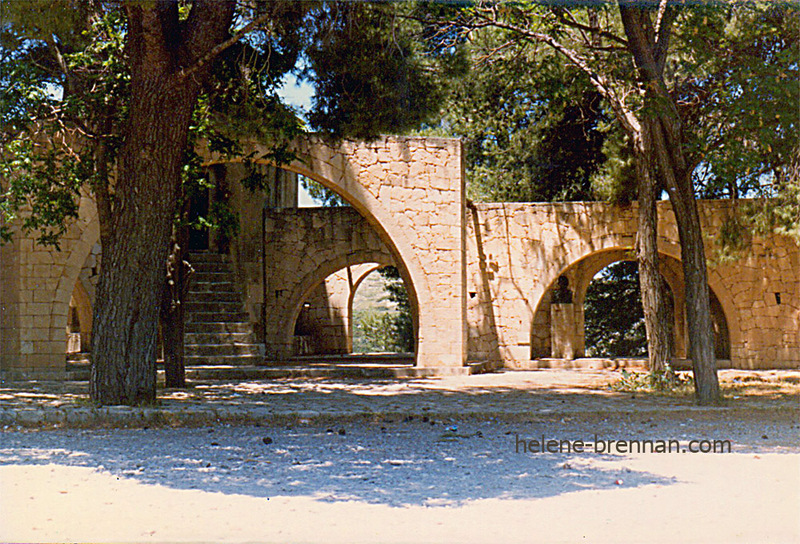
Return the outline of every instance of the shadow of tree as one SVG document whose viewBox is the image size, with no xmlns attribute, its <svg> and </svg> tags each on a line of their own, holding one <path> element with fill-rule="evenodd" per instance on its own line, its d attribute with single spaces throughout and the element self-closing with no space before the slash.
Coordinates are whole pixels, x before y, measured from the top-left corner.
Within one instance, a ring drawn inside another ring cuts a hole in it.
<svg viewBox="0 0 800 544">
<path fill-rule="evenodd" d="M 410 420 L 338 423 L 331 427 L 303 424 L 288 426 L 83 431 L 67 430 L 33 433 L 4 432 L 0 455 L 0 464 L 52 464 L 89 467 L 146 484 L 256 497 L 309 496 L 325 502 L 354 501 L 398 507 L 411 505 L 452 506 L 483 499 L 536 499 L 585 490 L 676 484 L 676 478 L 627 468 L 627 456 L 565 453 L 545 454 L 525 453 L 516 439 L 593 440 L 596 434 L 605 439 L 684 439 L 688 436 L 663 436 L 662 423 L 651 427 L 643 416 L 627 422 L 621 419 L 535 418 L 518 424 L 493 421 L 429 421 L 424 416 Z M 694 426 L 695 436 L 718 438 L 711 421 Z M 758 446 L 756 435 L 739 435 L 737 447 L 750 449 Z"/>
</svg>

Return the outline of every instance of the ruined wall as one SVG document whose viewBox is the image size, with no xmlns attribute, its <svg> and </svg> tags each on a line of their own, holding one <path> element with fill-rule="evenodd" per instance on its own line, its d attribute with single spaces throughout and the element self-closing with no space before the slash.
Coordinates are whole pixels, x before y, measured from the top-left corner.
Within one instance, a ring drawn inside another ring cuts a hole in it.
<svg viewBox="0 0 800 544">
<path fill-rule="evenodd" d="M 284 168 L 308 177 L 338 193 L 367 221 L 391 255 L 409 289 L 410 300 L 418 308 L 417 365 L 433 367 L 461 367 L 466 360 L 466 334 L 464 240 L 464 181 L 460 141 L 451 139 L 386 137 L 370 143 L 345 141 L 334 147 L 312 137 L 298 141 L 295 151 L 299 159 Z M 266 300 L 269 318 L 278 320 L 285 329 L 278 340 L 267 339 L 270 344 L 287 346 L 288 329 L 293 317 L 283 318 L 286 306 L 281 302 L 272 310 L 273 301 Z M 334 264 L 317 261 L 318 274 L 326 276 L 349 263 L 340 257 Z M 257 143 L 244 143 L 245 151 L 260 156 L 269 151 Z M 287 254 L 289 268 L 304 258 L 301 253 Z M 251 268 L 250 250 L 244 248 L 242 254 Z M 278 347 L 275 355 L 283 358 L 289 349 Z M 273 285 L 268 288 L 271 294 L 284 288 Z"/>
<path fill-rule="evenodd" d="M 444 368 L 461 367 L 467 359 L 522 369 L 534 358 L 551 355 L 554 347 L 582 355 L 583 296 L 595 272 L 630 253 L 636 237 L 636 206 L 616 207 L 601 203 L 525 204 L 514 203 L 465 205 L 461 144 L 457 140 L 386 137 L 371 143 L 345 142 L 333 147 L 313 137 L 296 142 L 297 159 L 285 169 L 308 177 L 339 193 L 353 207 L 321 210 L 281 210 L 297 196 L 246 192 L 237 182 L 248 174 L 244 165 L 208 155 L 213 176 L 224 176 L 225 189 L 242 222 L 242 230 L 229 247 L 246 292 L 251 319 L 267 330 L 265 339 L 271 356 L 282 359 L 292 353 L 295 321 L 303 304 L 329 275 L 350 266 L 372 263 L 398 266 L 417 314 L 417 366 Z M 83 196 L 78 219 L 70 224 L 59 249 L 37 247 L 33 235 L 18 233 L 10 243 L 0 247 L 0 372 L 3 377 L 56 377 L 64 375 L 69 302 L 83 307 L 84 320 L 91 305 L 99 258 L 99 233 L 94 201 Z M 735 368 L 800 367 L 800 253 L 795 241 L 777 235 L 754 240 L 736 262 L 714 263 L 714 242 L 707 241 L 710 286 L 717 302 L 712 301 L 720 338 L 728 338 L 725 354 Z M 686 353 L 687 344 L 677 227 L 669 204 L 659 203 L 659 252 L 665 257 L 662 271 L 675 296 L 676 353 Z M 712 238 L 738 203 L 732 201 L 700 201 L 703 230 Z M 554 328 L 551 293 L 560 274 L 567 278 L 575 296 L 571 308 L 562 307 Z M 292 175 L 272 170 L 277 182 L 292 187 Z M 261 157 L 267 148 L 244 141 L 245 150 Z M 575 337 L 563 342 L 570 329 Z"/>
<path fill-rule="evenodd" d="M 500 358 L 509 367 L 526 367 L 531 357 L 550 356 L 551 333 L 550 296 L 556 280 L 562 274 L 568 278 L 576 296 L 573 321 L 583 334 L 582 301 L 589 283 L 596 272 L 630 252 L 634 246 L 636 229 L 636 206 L 615 207 L 600 203 L 506 204 L 478 204 L 471 208 L 467 223 L 468 235 L 469 350 L 471 358 Z M 725 217 L 732 213 L 735 203 L 731 201 L 700 201 L 700 209 L 709 260 L 709 284 L 718 301 L 719 311 L 724 314 L 730 346 L 730 366 L 743 368 L 797 367 L 800 362 L 800 284 L 796 272 L 800 253 L 794 241 L 779 235 L 756 241 L 736 262 L 714 264 L 714 243 L 711 234 L 719 232 Z M 659 252 L 667 258 L 663 272 L 676 295 L 676 325 L 678 350 L 685 353 L 688 342 L 685 325 L 678 239 L 674 215 L 668 202 L 659 203 Z"/>
</svg>

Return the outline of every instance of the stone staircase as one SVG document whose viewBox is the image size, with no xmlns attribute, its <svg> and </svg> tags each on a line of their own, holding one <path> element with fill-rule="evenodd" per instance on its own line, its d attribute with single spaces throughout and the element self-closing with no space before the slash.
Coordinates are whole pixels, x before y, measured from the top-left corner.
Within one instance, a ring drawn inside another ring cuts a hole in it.
<svg viewBox="0 0 800 544">
<path fill-rule="evenodd" d="M 264 358 L 264 346 L 257 343 L 236 279 L 236 275 L 228 256 L 209 252 L 191 252 L 188 258 L 194 269 L 185 303 L 185 363 L 186 367 L 199 366 L 249 366 L 261 364 Z"/>
</svg>

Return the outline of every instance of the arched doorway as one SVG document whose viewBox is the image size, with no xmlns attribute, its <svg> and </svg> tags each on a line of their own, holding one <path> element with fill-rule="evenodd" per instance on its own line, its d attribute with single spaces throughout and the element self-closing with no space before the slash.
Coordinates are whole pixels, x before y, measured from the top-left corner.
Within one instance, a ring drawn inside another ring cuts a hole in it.
<svg viewBox="0 0 800 544">
<path fill-rule="evenodd" d="M 585 307 L 587 292 L 594 279 L 608 267 L 617 263 L 635 260 L 629 248 L 615 248 L 586 255 L 562 271 L 558 278 L 563 278 L 571 294 L 572 303 L 557 302 L 558 279 L 553 281 L 541 299 L 532 320 L 531 339 L 531 355 L 533 359 L 550 357 L 565 358 L 579 358 L 593 355 L 586 345 L 586 314 Z M 688 331 L 686 322 L 682 267 L 680 261 L 671 255 L 660 253 L 660 272 L 670 292 L 673 321 L 673 336 L 672 340 L 673 356 L 678 359 L 686 359 L 688 352 Z M 715 333 L 716 358 L 723 360 L 730 359 L 730 337 L 727 320 L 723 307 L 713 287 L 709 286 L 712 321 Z"/>
<path fill-rule="evenodd" d="M 357 353 L 413 353 L 416 342 L 414 327 L 415 318 L 412 314 L 406 289 L 396 267 L 389 266 L 374 269 L 362 278 L 355 287 L 349 302 L 351 320 L 350 327 L 352 338 L 352 352 Z"/>
</svg>

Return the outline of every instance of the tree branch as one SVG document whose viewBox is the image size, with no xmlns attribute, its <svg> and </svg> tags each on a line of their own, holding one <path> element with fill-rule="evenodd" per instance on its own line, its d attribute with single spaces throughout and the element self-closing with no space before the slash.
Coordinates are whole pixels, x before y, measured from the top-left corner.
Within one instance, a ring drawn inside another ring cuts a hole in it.
<svg viewBox="0 0 800 544">
<path fill-rule="evenodd" d="M 234 33 L 231 37 L 215 46 L 199 58 L 191 65 L 180 70 L 172 82 L 173 85 L 178 83 L 186 79 L 202 69 L 211 62 L 219 55 L 227 49 L 235 44 L 259 25 L 267 21 L 271 17 L 271 13 L 266 13 L 254 19 L 249 23 Z"/>
<path fill-rule="evenodd" d="M 495 27 L 514 32 L 521 36 L 547 45 L 565 57 L 576 67 L 585 73 L 599 93 L 608 100 L 618 119 L 628 133 L 634 135 L 640 134 L 641 128 L 638 120 L 622 99 L 616 94 L 610 81 L 604 76 L 593 70 L 586 59 L 577 52 L 567 47 L 548 34 L 538 32 L 496 19 L 484 19 L 482 23 L 470 23 L 476 27 Z"/>
<path fill-rule="evenodd" d="M 583 35 L 586 32 L 605 38 L 622 46 L 627 48 L 627 41 L 613 33 L 608 31 L 595 28 L 589 25 L 586 25 L 576 20 L 572 15 L 570 11 L 563 8 L 554 8 L 554 12 L 562 24 L 580 30 Z M 570 17 L 568 19 L 564 14 L 564 12 L 569 13 Z M 587 43 L 592 43 L 588 40 L 587 38 Z"/>
</svg>

